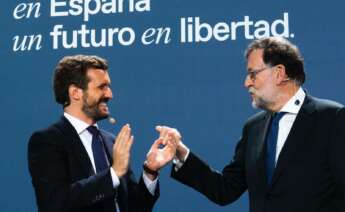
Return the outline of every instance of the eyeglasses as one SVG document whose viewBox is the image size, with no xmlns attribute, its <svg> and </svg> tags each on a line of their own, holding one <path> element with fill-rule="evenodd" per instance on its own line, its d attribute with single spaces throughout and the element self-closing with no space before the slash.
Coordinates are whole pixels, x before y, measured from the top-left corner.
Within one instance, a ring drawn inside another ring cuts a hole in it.
<svg viewBox="0 0 345 212">
<path fill-rule="evenodd" d="M 254 70 L 256 69 L 252 69 L 252 70 L 247 72 L 246 77 L 247 80 L 248 78 L 253 81 L 255 81 L 257 75 L 261 72 L 267 69 L 273 68 L 271 67 L 263 67 L 265 68 L 258 69 Z"/>
</svg>

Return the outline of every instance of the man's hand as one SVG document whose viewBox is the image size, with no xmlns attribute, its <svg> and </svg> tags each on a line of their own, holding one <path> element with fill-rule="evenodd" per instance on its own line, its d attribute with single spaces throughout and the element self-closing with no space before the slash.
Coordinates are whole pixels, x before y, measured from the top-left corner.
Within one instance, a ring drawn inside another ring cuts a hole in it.
<svg viewBox="0 0 345 212">
<path fill-rule="evenodd" d="M 153 180 L 157 177 L 158 171 L 173 159 L 176 153 L 176 149 L 179 141 L 178 141 L 176 136 L 175 136 L 172 128 L 164 127 L 164 129 L 161 129 L 160 136 L 154 143 L 151 147 L 147 155 L 147 157 L 144 166 L 148 168 L 151 172 L 155 172 L 155 174 L 147 171 L 146 169 L 145 174 L 152 180 Z"/>
<path fill-rule="evenodd" d="M 158 171 L 163 167 L 169 162 L 172 160 L 175 155 L 177 145 L 175 141 L 171 140 L 171 138 L 168 139 L 170 140 L 165 140 L 162 138 L 158 138 L 151 147 L 147 155 L 147 157 L 145 163 L 146 166 L 153 171 Z"/>
<path fill-rule="evenodd" d="M 128 170 L 130 158 L 130 153 L 131 147 L 133 143 L 133 137 L 131 134 L 131 129 L 128 123 L 127 125 L 124 125 L 119 133 L 116 138 L 115 143 L 113 147 L 113 162 L 112 167 L 116 174 L 119 178 L 126 174 Z"/>
<path fill-rule="evenodd" d="M 183 144 L 181 135 L 177 129 L 168 127 L 166 126 L 156 126 L 156 130 L 160 133 L 160 137 L 164 138 L 165 137 L 169 135 L 170 136 L 172 136 L 174 141 L 176 142 L 177 146 L 176 152 L 176 156 L 180 161 L 184 161 L 185 158 L 188 152 L 188 148 Z"/>
</svg>

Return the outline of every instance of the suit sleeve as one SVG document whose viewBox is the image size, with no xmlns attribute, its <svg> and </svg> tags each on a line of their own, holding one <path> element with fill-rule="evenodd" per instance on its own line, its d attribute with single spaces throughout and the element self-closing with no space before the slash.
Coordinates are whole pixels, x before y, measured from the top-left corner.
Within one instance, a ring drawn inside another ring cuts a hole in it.
<svg viewBox="0 0 345 212">
<path fill-rule="evenodd" d="M 112 182 L 110 174 L 110 170 L 105 170 L 98 174 L 74 182 L 70 182 L 69 168 L 66 164 L 70 162 L 65 148 L 58 139 L 51 136 L 43 132 L 35 133 L 31 136 L 28 147 L 28 156 L 29 168 L 36 194 L 38 207 L 43 211 L 55 212 L 62 211 L 71 210 L 75 208 L 81 208 L 96 204 L 101 201 L 107 198 L 113 198 L 115 193 L 115 189 L 113 189 Z"/>
<path fill-rule="evenodd" d="M 146 186 L 142 177 L 140 177 L 139 183 L 136 179 L 134 174 L 130 168 L 124 176 L 120 178 L 120 184 L 117 190 L 117 201 L 122 211 L 135 212 L 152 212 L 154 205 L 157 200 L 159 196 L 159 182 L 157 182 L 154 195 L 152 195 Z M 105 131 L 103 131 L 106 140 L 111 141 L 115 141 L 115 136 Z"/>
<path fill-rule="evenodd" d="M 245 168 L 245 139 L 241 139 L 237 145 L 234 158 L 228 165 L 223 168 L 222 172 L 219 172 L 213 169 L 192 152 L 191 152 L 182 167 L 176 171 L 173 166 L 171 173 L 171 176 L 178 181 L 179 181 L 186 185 L 191 187 L 205 195 L 210 200 L 220 205 L 226 205 L 236 200 L 246 191 L 247 187 Z"/>
<path fill-rule="evenodd" d="M 153 196 L 147 188 L 144 182 L 142 176 L 139 181 L 140 182 L 137 182 L 132 171 L 130 169 L 123 179 L 120 179 L 121 182 L 118 191 L 119 193 L 128 193 L 128 200 L 124 199 L 121 195 L 118 198 L 118 203 L 121 204 L 127 204 L 128 206 L 128 211 L 131 212 L 151 212 L 153 209 L 155 203 L 159 196 L 159 186 L 158 182 L 155 190 L 155 194 Z M 125 192 L 125 190 L 128 190 L 128 192 Z M 122 208 L 124 207 L 119 207 Z"/>
</svg>

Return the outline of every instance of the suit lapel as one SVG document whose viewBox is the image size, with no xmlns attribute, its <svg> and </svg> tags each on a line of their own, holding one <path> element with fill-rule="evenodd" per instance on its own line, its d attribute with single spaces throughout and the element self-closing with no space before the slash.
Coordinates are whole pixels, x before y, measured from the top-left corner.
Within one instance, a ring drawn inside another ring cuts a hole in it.
<svg viewBox="0 0 345 212">
<path fill-rule="evenodd" d="M 306 141 L 310 131 L 313 125 L 313 118 L 312 114 L 315 110 L 314 102 L 310 96 L 306 96 L 305 100 L 295 120 L 287 138 L 282 150 L 279 156 L 277 163 L 272 180 L 272 187 L 276 181 L 277 181 L 284 171 L 286 167 L 288 167 L 291 161 L 298 150 L 298 147 L 301 147 L 302 143 Z"/>
<path fill-rule="evenodd" d="M 271 118 L 271 113 L 267 112 L 261 112 L 255 116 L 258 117 L 253 117 L 253 121 L 249 120 L 250 126 L 248 128 L 248 132 L 244 132 L 244 139 L 247 143 L 247 151 L 246 155 L 248 175 L 254 176 L 255 181 L 260 185 L 262 185 L 264 190 L 266 187 L 266 183 L 264 184 L 261 182 L 266 182 L 265 155 L 265 141 Z"/>
<path fill-rule="evenodd" d="M 253 135 L 251 136 L 257 140 L 256 151 L 255 161 L 257 173 L 258 181 L 259 182 L 267 182 L 266 167 L 265 163 L 266 159 L 266 149 L 265 151 L 266 143 L 266 139 L 270 124 L 272 117 L 272 113 L 266 112 L 265 116 L 263 117 L 262 121 L 260 121 L 256 128 Z M 266 183 L 264 184 L 266 187 Z"/>
<path fill-rule="evenodd" d="M 264 156 L 265 150 L 265 142 L 270 123 L 272 116 L 272 114 L 267 112 L 263 118 L 263 120 L 258 124 L 257 129 L 255 135 L 253 135 L 257 140 L 256 158 L 256 160 L 257 160 L 263 156 Z"/>
<path fill-rule="evenodd" d="M 60 121 L 57 125 L 60 130 L 61 130 L 67 141 L 68 142 L 66 143 L 71 145 L 71 151 L 74 154 L 70 154 L 77 158 L 81 165 L 88 175 L 89 176 L 94 175 L 95 173 L 91 162 L 79 136 L 74 128 L 70 123 L 65 117 L 62 117 Z"/>
</svg>

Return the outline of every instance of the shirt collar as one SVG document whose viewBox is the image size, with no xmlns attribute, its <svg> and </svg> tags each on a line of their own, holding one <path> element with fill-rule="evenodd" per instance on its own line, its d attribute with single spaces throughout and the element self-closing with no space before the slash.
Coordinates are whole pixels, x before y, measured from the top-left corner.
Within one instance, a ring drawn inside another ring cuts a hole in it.
<svg viewBox="0 0 345 212">
<path fill-rule="evenodd" d="M 299 111 L 304 101 L 306 95 L 303 89 L 300 87 L 293 97 L 286 103 L 280 111 L 281 112 L 285 112 L 293 114 L 297 114 Z"/>
<path fill-rule="evenodd" d="M 83 133 L 90 125 L 83 121 L 77 118 L 66 112 L 63 113 L 65 114 L 63 114 L 66 119 L 68 119 L 68 120 L 76 130 L 78 134 L 79 135 Z M 94 127 L 98 128 L 97 123 L 96 123 L 92 126 L 96 126 Z"/>
</svg>

